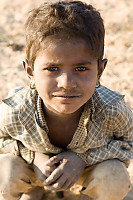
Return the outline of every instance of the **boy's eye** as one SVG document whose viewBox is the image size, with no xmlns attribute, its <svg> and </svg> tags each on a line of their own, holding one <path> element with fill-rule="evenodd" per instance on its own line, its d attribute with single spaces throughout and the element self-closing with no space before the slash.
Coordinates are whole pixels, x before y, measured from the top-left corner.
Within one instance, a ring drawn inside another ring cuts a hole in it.
<svg viewBox="0 0 133 200">
<path fill-rule="evenodd" d="M 83 66 L 79 67 L 77 67 L 76 66 L 75 71 L 87 71 L 89 69 L 86 67 L 81 67 Z"/>
<path fill-rule="evenodd" d="M 57 67 L 48 67 L 44 70 L 53 71 L 59 71 L 59 68 Z"/>
</svg>

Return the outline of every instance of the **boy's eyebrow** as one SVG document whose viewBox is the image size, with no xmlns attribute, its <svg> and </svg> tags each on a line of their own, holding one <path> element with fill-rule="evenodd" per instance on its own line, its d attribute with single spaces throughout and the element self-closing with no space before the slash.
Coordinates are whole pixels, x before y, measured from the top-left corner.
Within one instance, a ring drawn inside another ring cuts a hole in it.
<svg viewBox="0 0 133 200">
<path fill-rule="evenodd" d="M 88 65 L 93 64 L 89 61 L 84 61 L 86 62 L 82 62 L 78 63 L 72 65 L 75 66 L 80 66 L 83 65 L 81 66 L 85 65 L 90 64 Z M 55 66 L 62 66 L 62 64 L 60 63 L 49 63 L 51 62 L 45 64 L 45 66 L 49 67 L 50 66 L 54 67 Z"/>
<path fill-rule="evenodd" d="M 61 64 L 59 63 L 47 63 L 44 65 L 49 66 L 53 66 L 51 67 L 57 66 L 61 66 Z"/>
<path fill-rule="evenodd" d="M 84 61 L 86 62 L 81 62 L 73 65 L 79 66 L 83 65 L 92 64 L 90 61 Z"/>
</svg>

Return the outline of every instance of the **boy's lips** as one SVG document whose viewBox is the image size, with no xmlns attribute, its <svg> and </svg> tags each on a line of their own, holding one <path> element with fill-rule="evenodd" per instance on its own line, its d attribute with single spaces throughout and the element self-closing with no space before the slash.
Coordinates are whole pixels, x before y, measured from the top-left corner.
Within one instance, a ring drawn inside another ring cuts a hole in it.
<svg viewBox="0 0 133 200">
<path fill-rule="evenodd" d="M 76 94 L 69 94 L 65 93 L 67 94 L 53 94 L 52 96 L 56 98 L 68 99 L 72 99 L 80 97 L 82 95 Z"/>
</svg>

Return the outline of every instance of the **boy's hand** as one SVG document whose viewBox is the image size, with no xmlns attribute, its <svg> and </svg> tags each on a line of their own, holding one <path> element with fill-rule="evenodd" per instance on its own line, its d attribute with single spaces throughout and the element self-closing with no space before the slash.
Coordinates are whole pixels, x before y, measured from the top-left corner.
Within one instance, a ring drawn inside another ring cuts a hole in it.
<svg viewBox="0 0 133 200">
<path fill-rule="evenodd" d="M 46 165 L 46 163 L 49 159 L 51 157 L 42 153 L 36 152 L 35 151 L 35 156 L 33 164 L 33 166 L 37 179 L 43 184 L 47 177 L 49 177 L 49 176 L 54 170 L 55 168 L 56 170 L 56 165 L 54 165 L 50 166 Z"/>
<path fill-rule="evenodd" d="M 46 189 L 51 190 L 58 191 L 62 191 L 68 189 L 73 186 L 73 184 L 77 181 L 84 169 L 86 165 L 84 161 L 75 153 L 71 151 L 66 151 L 68 152 L 61 153 L 49 159 L 46 163 L 46 165 L 50 167 L 55 165 L 55 164 L 60 162 L 59 166 L 52 172 L 50 176 L 46 179 L 44 184 Z"/>
</svg>

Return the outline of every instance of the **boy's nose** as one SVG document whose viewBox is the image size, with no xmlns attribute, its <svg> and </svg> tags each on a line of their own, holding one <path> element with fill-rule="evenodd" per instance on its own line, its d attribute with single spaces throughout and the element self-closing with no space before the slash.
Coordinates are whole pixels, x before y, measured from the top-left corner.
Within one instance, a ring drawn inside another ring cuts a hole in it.
<svg viewBox="0 0 133 200">
<path fill-rule="evenodd" d="M 73 76 L 71 74 L 67 73 L 64 73 L 58 77 L 58 85 L 57 83 L 58 88 L 71 89 L 76 87 L 76 83 Z"/>
</svg>

